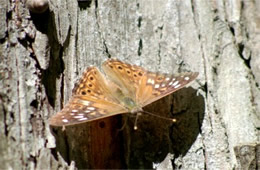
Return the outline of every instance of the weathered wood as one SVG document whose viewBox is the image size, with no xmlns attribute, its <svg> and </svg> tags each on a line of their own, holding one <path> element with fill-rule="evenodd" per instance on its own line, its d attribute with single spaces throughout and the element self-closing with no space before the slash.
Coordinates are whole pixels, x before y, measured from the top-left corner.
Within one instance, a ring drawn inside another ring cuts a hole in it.
<svg viewBox="0 0 260 170">
<path fill-rule="evenodd" d="M 49 10 L 39 15 L 30 13 L 23 1 L 5 1 L 0 1 L 0 156 L 0 169 L 24 169 L 129 168 L 188 169 L 238 169 L 259 167 L 260 115 L 260 57 L 259 14 L 260 3 L 256 1 L 194 1 L 172 0 L 139 0 L 135 1 L 119 0 L 94 0 L 77 3 L 77 1 L 49 1 Z M 173 117 L 178 120 L 175 124 L 146 115 L 141 116 L 138 121 L 138 131 L 133 130 L 135 117 L 131 115 L 124 115 L 75 126 L 67 127 L 64 132 L 61 128 L 49 128 L 48 118 L 62 108 L 69 99 L 75 82 L 89 65 L 100 66 L 103 61 L 111 57 L 115 57 L 127 62 L 143 66 L 149 70 L 170 73 L 188 71 L 200 72 L 199 78 L 191 86 L 146 107 L 147 111 L 167 117 Z M 128 120 L 124 129 L 118 132 L 126 118 Z M 243 160 L 251 160 L 250 164 L 243 164 Z"/>
<path fill-rule="evenodd" d="M 242 170 L 246 169 L 248 170 L 252 170 L 259 169 L 260 161 L 260 145 L 258 144 L 245 144 L 241 146 L 236 146 L 234 149 L 235 154 L 237 161 L 237 169 Z"/>
</svg>

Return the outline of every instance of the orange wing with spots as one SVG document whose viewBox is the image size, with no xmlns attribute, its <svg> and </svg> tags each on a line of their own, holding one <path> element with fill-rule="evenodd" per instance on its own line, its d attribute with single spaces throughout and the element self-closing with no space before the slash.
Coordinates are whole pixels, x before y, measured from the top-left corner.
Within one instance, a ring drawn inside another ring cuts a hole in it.
<svg viewBox="0 0 260 170">
<path fill-rule="evenodd" d="M 184 73 L 177 75 L 165 74 L 150 72 L 141 67 L 124 63 L 117 59 L 109 59 L 103 64 L 103 68 L 111 81 L 115 82 L 120 88 L 126 96 L 130 97 L 138 106 L 143 107 L 157 100 L 178 90 L 182 88 L 195 79 L 198 75 L 198 73 Z"/>
<path fill-rule="evenodd" d="M 141 67 L 135 65 L 131 65 L 127 63 L 124 63 L 117 59 L 110 59 L 103 63 L 102 67 L 109 79 L 117 85 L 125 96 L 127 96 L 136 102 L 136 95 L 137 91 L 140 87 L 141 80 L 146 73 L 147 71 Z"/>
<path fill-rule="evenodd" d="M 113 91 L 118 88 L 114 83 L 104 78 L 100 72 L 96 67 L 89 67 L 85 72 L 79 82 L 75 86 L 73 90 L 72 99 L 66 104 L 64 108 L 50 119 L 50 124 L 54 126 L 60 126 L 76 124 L 94 120 L 99 119 L 118 114 L 127 112 L 128 110 L 123 107 L 113 95 Z"/>
<path fill-rule="evenodd" d="M 140 85 L 137 91 L 137 102 L 142 106 L 143 106 L 147 105 L 176 91 L 184 87 L 198 76 L 198 73 L 184 73 L 177 75 L 165 74 L 148 72 L 143 77 L 141 80 Z"/>
</svg>

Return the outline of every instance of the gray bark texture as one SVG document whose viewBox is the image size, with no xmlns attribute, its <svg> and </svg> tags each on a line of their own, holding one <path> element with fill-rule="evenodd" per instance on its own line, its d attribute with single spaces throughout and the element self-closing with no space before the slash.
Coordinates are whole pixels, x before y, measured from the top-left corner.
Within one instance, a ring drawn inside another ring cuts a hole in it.
<svg viewBox="0 0 260 170">
<path fill-rule="evenodd" d="M 0 169 L 78 169 L 97 168 L 166 169 L 195 170 L 199 169 L 230 170 L 260 169 L 260 30 L 260 1 L 238 0 L 212 0 L 208 1 L 190 0 L 88 0 L 84 1 L 68 0 L 48 0 L 49 9 L 40 15 L 29 11 L 24 1 L 17 1 L 0 0 Z M 146 111 L 165 117 L 173 117 L 178 121 L 174 123 L 147 115 L 138 118 L 138 131 L 133 130 L 135 116 L 126 114 L 79 125 L 69 126 L 64 129 L 50 127 L 48 121 L 50 117 L 63 108 L 71 96 L 74 85 L 88 66 L 93 65 L 100 67 L 105 60 L 112 57 L 133 64 L 139 65 L 151 71 L 173 73 L 189 71 L 199 72 L 199 76 L 190 86 L 145 107 Z M 127 125 L 119 131 L 125 121 Z M 28 8 L 35 9 L 35 3 Z"/>
</svg>

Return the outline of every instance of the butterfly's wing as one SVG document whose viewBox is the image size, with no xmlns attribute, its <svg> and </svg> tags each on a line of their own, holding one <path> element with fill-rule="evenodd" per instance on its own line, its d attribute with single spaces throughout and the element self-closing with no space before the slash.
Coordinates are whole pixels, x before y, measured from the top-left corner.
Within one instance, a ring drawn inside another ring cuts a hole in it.
<svg viewBox="0 0 260 170">
<path fill-rule="evenodd" d="M 118 88 L 113 82 L 109 82 L 109 80 L 105 79 L 100 72 L 96 67 L 89 67 L 85 72 L 80 80 L 78 84 L 76 84 L 73 90 L 72 98 L 66 106 L 59 112 L 50 119 L 50 124 L 54 126 L 61 126 L 68 125 L 77 124 L 102 118 L 118 114 L 127 112 L 128 110 L 119 104 L 118 100 L 113 96 L 113 90 L 116 90 Z"/>
<path fill-rule="evenodd" d="M 139 87 L 137 91 L 137 103 L 142 106 L 142 107 L 147 105 L 176 91 L 184 87 L 198 76 L 198 73 L 190 73 L 192 72 L 182 73 L 177 75 L 165 74 L 149 72 L 146 72 L 142 79 L 141 79 Z"/>
<path fill-rule="evenodd" d="M 106 100 L 98 99 L 87 96 L 86 97 L 80 96 L 74 96 L 69 102 L 62 110 L 52 117 L 49 121 L 52 126 L 63 126 L 77 124 L 90 121 L 107 117 L 127 112 L 127 110 L 119 105 L 112 102 Z"/>
<path fill-rule="evenodd" d="M 108 76 L 114 82 L 119 85 L 122 90 L 124 90 L 123 93 L 133 99 L 138 106 L 142 107 L 151 103 L 182 88 L 190 82 L 194 80 L 198 75 L 198 73 L 183 73 L 176 76 L 168 74 L 165 74 L 150 72 L 141 67 L 124 63 L 117 59 L 109 59 L 103 64 L 103 68 Z"/>
<path fill-rule="evenodd" d="M 102 67 L 108 77 L 119 86 L 125 96 L 129 97 L 136 102 L 136 95 L 137 91 L 140 86 L 141 80 L 144 75 L 147 71 L 145 70 L 141 67 L 135 65 L 131 65 L 127 63 L 125 63 L 117 59 L 112 58 L 103 63 Z"/>
</svg>

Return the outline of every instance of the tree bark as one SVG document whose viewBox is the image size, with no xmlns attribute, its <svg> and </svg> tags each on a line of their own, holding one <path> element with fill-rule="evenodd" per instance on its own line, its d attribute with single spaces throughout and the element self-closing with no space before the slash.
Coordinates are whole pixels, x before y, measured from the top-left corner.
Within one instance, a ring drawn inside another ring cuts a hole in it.
<svg viewBox="0 0 260 170">
<path fill-rule="evenodd" d="M 124 0 L 60 1 L 48 1 L 49 9 L 42 14 L 30 13 L 23 1 L 0 1 L 0 140 L 0 169 L 81 169 L 85 168 L 188 169 L 256 169 L 260 167 L 259 131 L 260 127 L 260 34 L 259 17 L 260 2 L 243 0 L 215 1 L 159 0 L 146 0 L 128 1 Z M 94 65 L 100 68 L 102 62 L 111 56 L 132 64 L 139 65 L 151 71 L 158 71 L 166 73 L 173 73 L 189 71 L 200 73 L 198 78 L 192 85 L 147 106 L 145 110 L 164 117 L 174 117 L 178 122 L 172 123 L 145 114 L 138 119 L 138 131 L 133 130 L 135 116 L 128 114 L 120 115 L 88 123 L 62 128 L 49 127 L 48 119 L 58 111 L 63 108 L 70 98 L 74 85 L 88 66 Z M 119 130 L 126 121 L 126 125 L 121 131 Z"/>
</svg>

